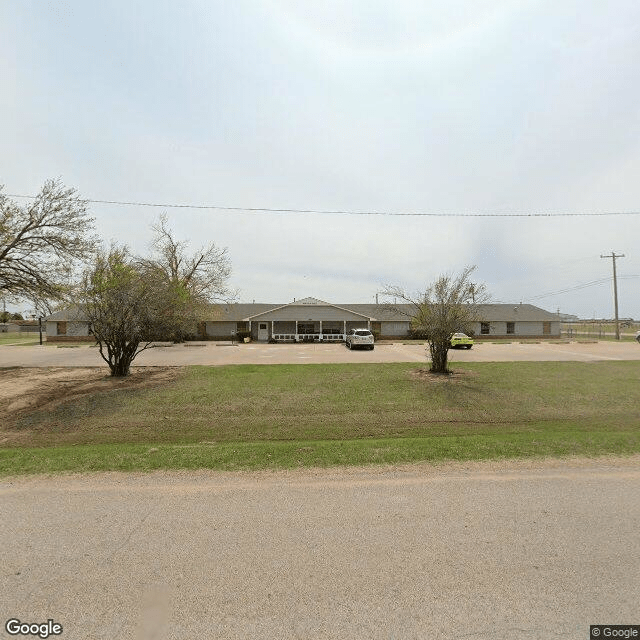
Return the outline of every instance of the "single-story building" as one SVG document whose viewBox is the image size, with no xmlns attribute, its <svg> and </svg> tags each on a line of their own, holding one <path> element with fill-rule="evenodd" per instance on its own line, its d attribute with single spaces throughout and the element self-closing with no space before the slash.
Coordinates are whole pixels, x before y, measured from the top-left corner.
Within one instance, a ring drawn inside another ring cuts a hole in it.
<svg viewBox="0 0 640 640">
<path fill-rule="evenodd" d="M 298 342 L 333 342 L 344 341 L 346 333 L 353 328 L 369 328 L 378 339 L 405 338 L 410 334 L 413 306 L 409 304 L 395 305 L 393 309 L 377 304 L 334 304 L 310 297 L 284 304 L 237 303 L 212 306 L 211 319 L 198 324 L 197 338 L 214 340 L 228 340 L 245 335 L 257 341 Z M 560 336 L 560 322 L 557 315 L 529 304 L 479 304 L 479 320 L 473 323 L 472 330 L 477 338 L 507 337 L 548 338 Z M 79 307 L 57 312 L 46 318 L 47 340 L 52 341 L 91 339 L 90 326 Z"/>
<path fill-rule="evenodd" d="M 313 298 L 306 298 L 286 304 L 236 304 L 220 305 L 216 310 L 217 317 L 200 325 L 199 332 L 203 337 L 220 340 L 228 339 L 233 335 L 247 333 L 252 339 L 260 341 L 342 341 L 350 328 L 367 327 L 379 338 L 404 338 L 410 334 L 412 315 L 416 312 L 412 304 L 398 304 L 392 309 L 383 305 L 373 304 L 333 304 Z M 477 337 L 512 337 L 547 338 L 560 336 L 560 322 L 557 315 L 528 304 L 485 304 L 478 307 L 478 321 L 473 323 L 472 330 Z"/>
<path fill-rule="evenodd" d="M 43 324 L 46 326 L 47 342 L 55 341 L 59 342 L 70 341 L 89 341 L 93 342 L 94 338 L 91 334 L 89 323 L 81 308 L 77 307 L 71 307 L 57 311 L 44 319 Z"/>
<path fill-rule="evenodd" d="M 13 322 L 8 322 L 6 323 L 0 323 L 0 333 L 7 333 L 20 332 L 20 326 Z"/>
</svg>

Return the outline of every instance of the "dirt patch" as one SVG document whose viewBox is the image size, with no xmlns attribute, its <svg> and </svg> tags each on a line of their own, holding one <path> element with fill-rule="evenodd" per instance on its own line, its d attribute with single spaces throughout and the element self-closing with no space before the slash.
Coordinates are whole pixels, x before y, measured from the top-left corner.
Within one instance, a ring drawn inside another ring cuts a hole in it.
<svg viewBox="0 0 640 640">
<path fill-rule="evenodd" d="M 135 367 L 127 378 L 114 378 L 108 375 L 107 370 L 103 367 L 70 368 L 64 367 L 36 368 L 16 368 L 0 369 L 0 423 L 6 424 L 9 420 L 36 410 L 43 411 L 50 410 L 64 403 L 88 396 L 120 390 L 144 389 L 175 380 L 181 371 L 182 367 Z"/>
<path fill-rule="evenodd" d="M 434 373 L 426 369 L 421 368 L 410 371 L 411 378 L 430 383 L 456 383 L 467 382 L 471 379 L 477 376 L 477 372 L 462 370 L 452 371 L 448 374 Z"/>
</svg>

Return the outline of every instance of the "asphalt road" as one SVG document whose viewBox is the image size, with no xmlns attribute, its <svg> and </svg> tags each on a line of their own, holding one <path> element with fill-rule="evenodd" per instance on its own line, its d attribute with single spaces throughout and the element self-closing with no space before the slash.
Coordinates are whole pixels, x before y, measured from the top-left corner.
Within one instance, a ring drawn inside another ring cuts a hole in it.
<svg viewBox="0 0 640 640">
<path fill-rule="evenodd" d="M 41 477 L 0 481 L 0 616 L 32 623 L 53 620 L 63 625 L 63 640 L 236 638 L 241 639 L 469 639 L 478 640 L 588 639 L 590 624 L 640 623 L 640 457 L 623 461 L 490 463 L 372 469 L 228 474 L 203 472 Z"/>
<path fill-rule="evenodd" d="M 260 344 L 236 345 L 208 342 L 152 348 L 142 352 L 133 363 L 139 366 L 176 366 L 192 364 L 209 365 L 291 363 L 389 362 L 426 362 L 427 356 L 424 345 L 378 344 L 374 351 L 350 351 L 342 344 Z M 633 342 L 603 342 L 586 342 L 522 344 L 518 342 L 503 344 L 481 343 L 475 345 L 472 350 L 450 350 L 451 362 L 480 361 L 577 361 L 588 362 L 606 360 L 640 360 L 640 344 Z M 104 364 L 94 346 L 5 346 L 0 346 L 0 366 L 44 367 L 49 366 L 97 366 Z"/>
</svg>

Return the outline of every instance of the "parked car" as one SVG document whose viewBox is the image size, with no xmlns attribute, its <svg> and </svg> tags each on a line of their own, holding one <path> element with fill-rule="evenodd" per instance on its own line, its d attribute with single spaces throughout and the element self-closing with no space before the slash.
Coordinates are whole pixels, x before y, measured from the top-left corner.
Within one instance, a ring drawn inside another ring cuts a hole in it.
<svg viewBox="0 0 640 640">
<path fill-rule="evenodd" d="M 450 341 L 450 348 L 462 348 L 471 349 L 474 343 L 472 338 L 463 333 L 454 333 Z"/>
<path fill-rule="evenodd" d="M 350 329 L 345 338 L 346 345 L 349 349 L 362 348 L 372 350 L 374 349 L 374 337 L 370 330 L 362 328 L 364 329 Z"/>
<path fill-rule="evenodd" d="M 640 344 L 640 332 L 639 330 L 636 334 L 635 338 Z"/>
</svg>

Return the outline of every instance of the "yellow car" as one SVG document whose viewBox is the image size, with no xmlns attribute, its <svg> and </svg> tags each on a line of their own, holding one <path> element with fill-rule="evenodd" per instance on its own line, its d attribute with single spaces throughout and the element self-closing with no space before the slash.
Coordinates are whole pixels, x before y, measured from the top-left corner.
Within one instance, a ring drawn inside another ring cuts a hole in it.
<svg viewBox="0 0 640 640">
<path fill-rule="evenodd" d="M 454 333 L 450 340 L 450 348 L 462 348 L 471 349 L 474 343 L 472 338 L 463 333 Z"/>
</svg>

